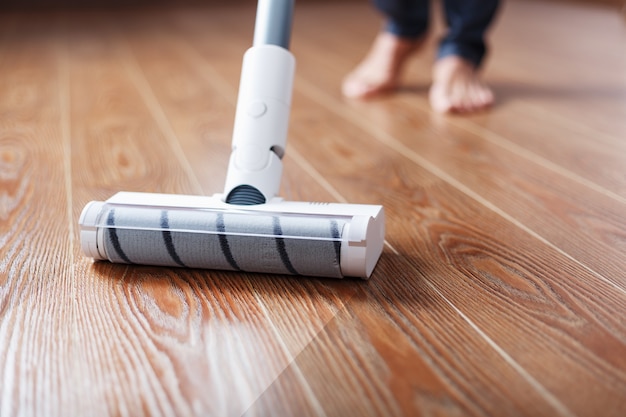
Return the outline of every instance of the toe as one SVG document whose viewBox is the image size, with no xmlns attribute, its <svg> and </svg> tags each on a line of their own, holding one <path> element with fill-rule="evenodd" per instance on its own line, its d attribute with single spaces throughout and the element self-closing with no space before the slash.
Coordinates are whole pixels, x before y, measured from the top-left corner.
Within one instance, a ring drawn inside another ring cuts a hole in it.
<svg viewBox="0 0 626 417">
<path fill-rule="evenodd" d="M 358 98 L 362 96 L 366 90 L 366 87 L 359 81 L 352 78 L 348 78 L 343 82 L 342 87 L 342 93 L 345 97 L 352 98 Z"/>
</svg>

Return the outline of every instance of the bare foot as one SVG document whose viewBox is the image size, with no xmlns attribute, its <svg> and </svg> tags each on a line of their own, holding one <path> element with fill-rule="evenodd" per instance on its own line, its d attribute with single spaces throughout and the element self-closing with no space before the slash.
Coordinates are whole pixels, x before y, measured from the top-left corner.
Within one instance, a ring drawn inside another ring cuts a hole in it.
<svg viewBox="0 0 626 417">
<path fill-rule="evenodd" d="M 387 32 L 381 32 L 376 38 L 369 52 L 364 59 L 344 80 L 342 86 L 342 93 L 348 98 L 365 98 L 397 88 L 403 66 L 409 56 L 418 49 L 422 42 L 417 40 L 402 38 Z"/>
<path fill-rule="evenodd" d="M 433 73 L 433 82 L 429 95 L 431 105 L 434 110 L 441 113 L 464 113 L 480 111 L 491 106 L 495 100 L 490 88 L 483 84 L 478 76 L 477 71 L 472 64 L 457 56 L 448 56 L 437 61 L 434 66 Z"/>
</svg>

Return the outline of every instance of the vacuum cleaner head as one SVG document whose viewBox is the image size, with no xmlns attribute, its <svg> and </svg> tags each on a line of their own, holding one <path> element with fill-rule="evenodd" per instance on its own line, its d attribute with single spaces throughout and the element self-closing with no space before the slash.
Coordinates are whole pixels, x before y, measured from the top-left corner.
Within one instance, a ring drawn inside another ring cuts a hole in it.
<svg viewBox="0 0 626 417">
<path fill-rule="evenodd" d="M 345 276 L 367 278 L 371 275 L 382 250 L 384 239 L 384 212 L 382 206 L 345 204 L 289 202 L 276 198 L 268 203 L 252 206 L 240 206 L 224 203 L 222 194 L 211 197 L 121 192 L 104 202 L 93 201 L 84 208 L 80 218 L 82 251 L 95 259 L 121 263 L 172 266 L 315 276 L 340 278 Z"/>
<path fill-rule="evenodd" d="M 384 212 L 382 206 L 322 203 L 287 202 L 277 197 L 283 168 L 282 159 L 285 152 L 295 64 L 295 59 L 288 49 L 293 0 L 259 0 L 254 45 L 244 55 L 233 137 L 232 151 L 223 193 L 209 197 L 135 193 L 119 193 L 104 202 L 91 202 L 84 209 L 80 219 L 81 241 L 84 252 L 95 259 L 126 263 L 293 274 L 329 277 L 348 276 L 366 278 L 370 276 L 382 251 L 384 239 Z"/>
</svg>

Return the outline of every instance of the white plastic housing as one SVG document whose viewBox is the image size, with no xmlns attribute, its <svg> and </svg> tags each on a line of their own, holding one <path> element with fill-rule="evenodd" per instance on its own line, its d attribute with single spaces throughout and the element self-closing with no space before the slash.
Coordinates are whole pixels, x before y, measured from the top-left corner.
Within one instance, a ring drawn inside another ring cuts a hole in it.
<svg viewBox="0 0 626 417">
<path fill-rule="evenodd" d="M 282 158 L 286 145 L 293 81 L 295 69 L 295 59 L 289 51 L 276 45 L 261 45 L 250 48 L 244 55 L 233 135 L 232 150 L 225 185 L 224 195 L 227 196 L 236 186 L 249 185 L 259 190 L 268 201 L 278 194 L 282 172 Z"/>
<path fill-rule="evenodd" d="M 268 203 L 252 206 L 235 206 L 223 202 L 223 195 L 217 194 L 211 197 L 199 196 L 119 192 L 105 202 L 93 201 L 86 205 L 79 220 L 81 245 L 85 255 L 98 260 L 109 260 L 108 255 L 104 249 L 103 238 L 106 222 L 102 215 L 103 209 L 112 205 L 149 207 L 157 209 L 203 209 L 220 210 L 254 215 L 259 213 L 294 214 L 309 216 L 340 217 L 348 220 L 341 237 L 340 268 L 343 276 L 369 279 L 382 252 L 384 241 L 384 208 L 379 205 L 295 202 L 284 201 L 276 197 Z"/>
</svg>

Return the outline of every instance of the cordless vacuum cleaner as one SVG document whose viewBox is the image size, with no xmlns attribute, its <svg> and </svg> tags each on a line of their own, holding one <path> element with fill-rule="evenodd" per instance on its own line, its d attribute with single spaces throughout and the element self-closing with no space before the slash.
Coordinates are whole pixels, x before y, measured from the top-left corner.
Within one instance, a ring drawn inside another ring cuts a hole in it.
<svg viewBox="0 0 626 417">
<path fill-rule="evenodd" d="M 84 208 L 79 220 L 81 245 L 86 255 L 95 259 L 119 263 L 198 268 L 342 278 L 347 277 L 369 278 L 381 254 L 384 240 L 384 211 L 382 206 L 327 203 L 290 202 L 277 197 L 282 173 L 282 158 L 285 151 L 295 65 L 295 59 L 288 49 L 293 11 L 293 0 L 260 0 L 258 4 L 253 45 L 244 55 L 236 113 L 231 154 L 224 192 L 210 197 L 127 192 L 117 193 L 106 201 L 92 201 Z"/>
</svg>

